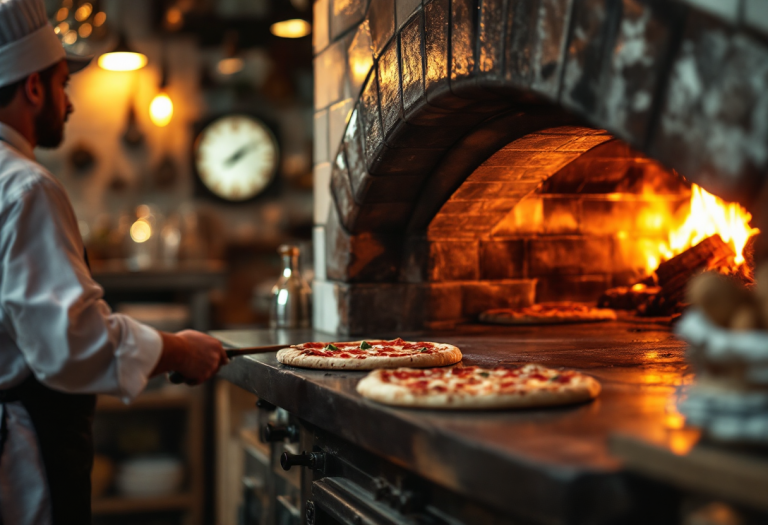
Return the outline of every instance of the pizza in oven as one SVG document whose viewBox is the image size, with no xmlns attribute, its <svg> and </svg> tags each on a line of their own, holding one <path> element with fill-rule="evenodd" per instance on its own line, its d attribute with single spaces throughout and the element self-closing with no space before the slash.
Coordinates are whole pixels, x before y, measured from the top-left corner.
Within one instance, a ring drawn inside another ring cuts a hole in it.
<svg viewBox="0 0 768 525">
<path fill-rule="evenodd" d="M 596 398 L 601 389 L 600 384 L 591 377 L 573 370 L 557 370 L 534 364 L 527 364 L 516 367 L 498 368 L 461 367 L 422 369 L 402 368 L 391 370 L 375 370 L 358 383 L 357 390 L 362 396 L 385 404 L 397 406 L 442 409 L 488 409 L 521 408 L 572 404 Z"/>
<path fill-rule="evenodd" d="M 381 368 L 394 368 L 406 366 L 419 368 L 451 365 L 460 362 L 463 356 L 458 348 L 449 344 L 430 342 L 408 342 L 399 338 L 391 341 L 377 340 L 327 343 L 313 342 L 296 345 L 280 350 L 277 354 L 278 361 L 287 365 L 307 368 L 328 369 L 370 370 Z"/>
<path fill-rule="evenodd" d="M 541 303 L 527 307 L 512 309 L 496 309 L 483 312 L 479 317 L 481 322 L 496 324 L 522 325 L 555 324 L 593 322 L 613 320 L 618 319 L 615 310 L 591 307 L 583 304 L 571 302 L 560 302 L 558 303 Z"/>
</svg>

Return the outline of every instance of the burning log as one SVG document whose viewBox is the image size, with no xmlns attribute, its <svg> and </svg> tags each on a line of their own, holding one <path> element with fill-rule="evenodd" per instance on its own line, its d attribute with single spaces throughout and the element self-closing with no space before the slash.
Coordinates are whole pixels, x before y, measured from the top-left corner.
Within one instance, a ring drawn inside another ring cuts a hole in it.
<svg viewBox="0 0 768 525">
<path fill-rule="evenodd" d="M 717 235 L 713 235 L 694 246 L 667 261 L 661 263 L 656 270 L 658 283 L 662 288 L 662 293 L 666 290 L 670 292 L 682 289 L 692 276 L 702 270 L 713 269 L 725 266 L 735 266 L 734 261 L 736 255 L 733 249 Z"/>
<path fill-rule="evenodd" d="M 640 316 L 667 316 L 680 312 L 685 305 L 684 300 L 685 287 L 692 277 L 703 271 L 712 270 L 728 275 L 742 276 L 742 280 L 746 280 L 746 275 L 739 269 L 745 265 L 738 266 L 734 263 L 736 254 L 730 245 L 724 242 L 719 235 L 713 235 L 678 255 L 660 264 L 655 273 L 657 286 L 648 288 L 646 281 L 627 288 L 616 288 L 606 291 L 598 302 L 598 306 L 619 309 L 635 309 Z"/>
</svg>

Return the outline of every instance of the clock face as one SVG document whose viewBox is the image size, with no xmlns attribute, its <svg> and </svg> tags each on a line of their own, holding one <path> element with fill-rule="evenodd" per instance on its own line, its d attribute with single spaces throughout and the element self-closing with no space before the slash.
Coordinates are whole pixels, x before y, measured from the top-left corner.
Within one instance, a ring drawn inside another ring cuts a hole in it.
<svg viewBox="0 0 768 525">
<path fill-rule="evenodd" d="M 195 160 L 197 171 L 203 184 L 216 196 L 232 201 L 243 201 L 256 196 L 268 186 L 275 174 L 278 160 L 278 149 L 276 141 L 270 130 L 262 123 L 254 118 L 242 115 L 232 115 L 216 119 L 199 134 L 195 146 Z"/>
</svg>

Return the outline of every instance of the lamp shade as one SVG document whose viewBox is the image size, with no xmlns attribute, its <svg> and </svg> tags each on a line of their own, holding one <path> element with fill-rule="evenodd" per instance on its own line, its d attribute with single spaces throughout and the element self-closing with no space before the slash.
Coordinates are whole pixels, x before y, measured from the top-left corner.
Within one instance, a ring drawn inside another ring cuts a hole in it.
<svg viewBox="0 0 768 525">
<path fill-rule="evenodd" d="M 98 59 L 98 65 L 105 70 L 114 71 L 131 71 L 140 69 L 147 65 L 148 59 L 145 55 L 136 51 L 130 47 L 124 34 L 122 32 L 119 37 L 117 46 L 113 51 L 102 54 Z"/>
</svg>

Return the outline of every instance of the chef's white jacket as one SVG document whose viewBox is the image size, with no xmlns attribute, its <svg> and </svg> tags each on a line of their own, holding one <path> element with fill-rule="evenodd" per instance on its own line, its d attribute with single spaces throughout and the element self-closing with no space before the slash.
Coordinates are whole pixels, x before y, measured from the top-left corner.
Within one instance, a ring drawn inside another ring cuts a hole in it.
<svg viewBox="0 0 768 525">
<path fill-rule="evenodd" d="M 112 313 L 103 299 L 103 290 L 91 277 L 83 256 L 84 248 L 74 213 L 64 188 L 49 172 L 35 161 L 32 148 L 20 133 L 0 122 L 0 391 L 15 386 L 32 374 L 46 387 L 69 393 L 103 393 L 115 395 L 128 402 L 142 391 L 161 354 L 163 342 L 156 331 L 124 315 Z M 7 413 L 8 433 L 0 464 L 0 514 L 5 525 L 50 524 L 48 496 L 43 465 L 31 420 L 19 401 L 0 405 Z"/>
</svg>

